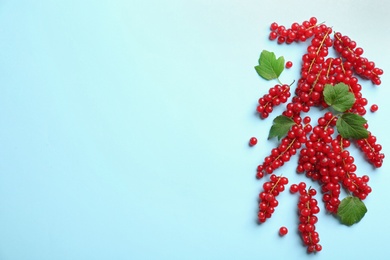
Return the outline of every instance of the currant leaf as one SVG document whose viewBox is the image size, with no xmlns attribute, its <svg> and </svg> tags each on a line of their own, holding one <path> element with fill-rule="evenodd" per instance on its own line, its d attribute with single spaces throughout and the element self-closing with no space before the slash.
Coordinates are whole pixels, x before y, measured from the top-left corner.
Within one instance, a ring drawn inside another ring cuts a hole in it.
<svg viewBox="0 0 390 260">
<path fill-rule="evenodd" d="M 273 120 L 273 124 L 271 127 L 269 134 L 268 139 L 270 139 L 274 137 L 278 137 L 278 141 L 279 140 L 287 134 L 291 127 L 292 126 L 295 124 L 294 120 L 288 117 L 281 115 L 279 116 L 278 116 Z"/>
<path fill-rule="evenodd" d="M 342 200 L 338 208 L 337 215 L 340 219 L 341 223 L 350 226 L 354 224 L 359 222 L 364 216 L 367 211 L 367 209 L 365 205 L 359 198 L 352 196 L 348 196 Z"/>
<path fill-rule="evenodd" d="M 260 56 L 259 61 L 259 65 L 255 66 L 255 69 L 260 76 L 267 80 L 277 79 L 280 75 L 284 69 L 284 67 L 285 61 L 283 56 L 282 56 L 277 59 L 274 53 L 269 51 L 263 50 Z"/>
<path fill-rule="evenodd" d="M 324 99 L 327 104 L 332 107 L 337 111 L 342 112 L 344 112 L 352 107 L 355 101 L 355 99 L 354 94 L 349 91 L 349 87 L 345 84 L 343 83 L 339 83 L 333 86 L 329 84 L 326 84 L 323 91 Z"/>
<path fill-rule="evenodd" d="M 366 138 L 368 137 L 368 133 L 367 129 L 362 126 L 368 121 L 361 116 L 353 113 L 343 113 L 338 119 L 336 123 L 336 126 L 337 130 L 342 137 L 348 139 L 348 138 L 361 139 Z"/>
</svg>

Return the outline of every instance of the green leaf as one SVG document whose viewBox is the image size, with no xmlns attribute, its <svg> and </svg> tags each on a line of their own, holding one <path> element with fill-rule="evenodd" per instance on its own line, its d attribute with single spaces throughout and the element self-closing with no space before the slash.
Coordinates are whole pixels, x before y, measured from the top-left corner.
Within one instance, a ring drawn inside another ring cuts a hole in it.
<svg viewBox="0 0 390 260">
<path fill-rule="evenodd" d="M 362 116 L 352 113 L 343 113 L 338 119 L 336 123 L 336 126 L 337 130 L 342 137 L 345 138 L 363 139 L 368 137 L 368 133 L 367 129 L 362 126 L 367 122 Z"/>
<path fill-rule="evenodd" d="M 273 124 L 270 130 L 269 134 L 268 139 L 270 139 L 274 137 L 278 137 L 278 141 L 279 140 L 288 133 L 289 129 L 295 124 L 294 120 L 288 117 L 281 115 L 279 116 L 278 116 L 273 120 Z"/>
<path fill-rule="evenodd" d="M 259 61 L 259 65 L 254 67 L 256 70 L 258 74 L 262 77 L 267 80 L 270 80 L 278 78 L 282 72 L 284 68 L 285 61 L 283 56 L 282 56 L 277 59 L 274 53 L 269 51 L 263 50 L 260 56 Z"/>
<path fill-rule="evenodd" d="M 323 91 L 324 99 L 327 104 L 332 107 L 337 111 L 342 112 L 344 112 L 352 107 L 355 101 L 355 99 L 354 94 L 349 91 L 349 87 L 345 84 L 343 83 L 339 83 L 334 86 L 330 85 L 331 84 L 326 84 Z"/>
<path fill-rule="evenodd" d="M 354 224 L 359 222 L 364 216 L 367 211 L 367 209 L 365 205 L 359 198 L 351 196 L 348 196 L 342 200 L 338 208 L 337 215 L 340 219 L 341 223 L 350 226 Z"/>
</svg>

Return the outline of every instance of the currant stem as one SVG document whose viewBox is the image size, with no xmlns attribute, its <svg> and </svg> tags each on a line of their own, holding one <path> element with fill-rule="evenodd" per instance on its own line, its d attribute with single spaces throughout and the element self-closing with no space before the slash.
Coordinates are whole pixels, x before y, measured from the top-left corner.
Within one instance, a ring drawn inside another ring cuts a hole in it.
<svg viewBox="0 0 390 260">
<path fill-rule="evenodd" d="M 275 186 L 276 188 L 281 179 L 281 177 L 280 175 L 274 186 L 271 188 L 270 193 L 272 193 L 275 188 Z"/>
<path fill-rule="evenodd" d="M 277 158 L 276 157 L 274 161 L 278 160 L 287 150 L 288 152 L 288 149 L 290 149 L 296 140 L 296 138 L 294 138 L 290 143 L 288 146 L 283 152 L 279 154 Z"/>
<path fill-rule="evenodd" d="M 320 73 L 319 71 L 315 80 L 312 85 L 312 88 L 310 90 L 309 95 L 313 92 L 314 88 L 318 81 L 320 74 L 321 76 L 321 70 Z"/>
<path fill-rule="evenodd" d="M 326 77 L 328 78 L 329 76 L 330 70 L 332 66 L 332 62 L 333 60 L 334 59 L 330 60 L 329 67 L 328 68 Z"/>
<path fill-rule="evenodd" d="M 322 48 L 327 36 L 329 35 L 329 31 L 327 31 L 322 40 L 319 47 L 318 48 L 317 53 L 316 51 L 316 55 L 317 57 L 319 53 Z M 312 67 L 315 61 L 315 59 L 313 59 L 309 67 L 308 72 L 310 73 Z"/>
<path fill-rule="evenodd" d="M 312 26 L 307 28 L 306 30 L 310 30 L 311 29 L 319 26 L 320 25 L 324 24 L 326 22 L 324 21 L 320 23 L 318 23 Z"/>
<path fill-rule="evenodd" d="M 375 152 L 375 150 L 370 144 L 367 139 L 366 137 L 364 140 L 368 146 L 371 150 L 373 152 Z"/>
<path fill-rule="evenodd" d="M 324 130 L 328 130 L 327 129 L 332 121 L 333 121 L 334 117 L 335 118 L 339 116 L 335 115 L 328 121 L 329 122 L 325 125 Z"/>
<path fill-rule="evenodd" d="M 289 86 L 290 88 L 295 82 L 295 78 L 293 81 Z"/>
</svg>

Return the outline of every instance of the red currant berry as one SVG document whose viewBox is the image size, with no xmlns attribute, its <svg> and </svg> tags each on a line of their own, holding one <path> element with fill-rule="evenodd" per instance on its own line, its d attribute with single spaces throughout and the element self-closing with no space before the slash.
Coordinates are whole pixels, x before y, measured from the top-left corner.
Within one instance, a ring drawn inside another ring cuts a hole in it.
<svg viewBox="0 0 390 260">
<path fill-rule="evenodd" d="M 378 105 L 374 104 L 373 104 L 370 109 L 372 113 L 373 112 L 376 112 L 378 109 Z"/>
<path fill-rule="evenodd" d="M 311 118 L 308 116 L 307 116 L 303 118 L 303 123 L 306 125 L 310 123 L 311 122 Z"/>
<path fill-rule="evenodd" d="M 315 17 L 311 17 L 309 21 L 311 25 L 316 25 L 317 23 L 317 18 Z"/>
<path fill-rule="evenodd" d="M 280 227 L 279 232 L 280 236 L 283 236 L 287 234 L 288 233 L 288 229 L 287 228 L 283 226 L 284 227 Z"/>
<path fill-rule="evenodd" d="M 306 188 L 306 183 L 302 182 L 301 181 L 298 185 L 299 190 L 303 190 L 302 191 Z"/>
<path fill-rule="evenodd" d="M 322 246 L 320 244 L 316 244 L 315 246 L 315 250 L 318 252 L 322 250 Z"/>
<path fill-rule="evenodd" d="M 292 67 L 293 65 L 294 64 L 290 61 L 287 61 L 285 65 L 286 68 L 288 69 Z"/>
<path fill-rule="evenodd" d="M 250 137 L 249 144 L 251 146 L 253 146 L 257 144 L 257 138 L 256 137 L 252 137 L 251 139 Z"/>
<path fill-rule="evenodd" d="M 271 40 L 275 40 L 278 36 L 276 32 L 272 31 L 271 31 L 269 35 L 269 39 Z"/>
<path fill-rule="evenodd" d="M 274 22 L 270 25 L 270 29 L 273 31 L 277 30 L 279 26 L 276 22 Z"/>
<path fill-rule="evenodd" d="M 290 187 L 290 191 L 291 193 L 295 193 L 298 192 L 299 189 L 297 184 L 292 184 Z"/>
</svg>

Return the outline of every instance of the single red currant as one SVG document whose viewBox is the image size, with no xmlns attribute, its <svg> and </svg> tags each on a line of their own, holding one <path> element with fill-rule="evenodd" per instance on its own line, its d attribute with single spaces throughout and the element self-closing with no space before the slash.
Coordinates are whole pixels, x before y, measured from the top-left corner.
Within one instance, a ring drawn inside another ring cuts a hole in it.
<svg viewBox="0 0 390 260">
<path fill-rule="evenodd" d="M 270 29 L 273 31 L 277 30 L 279 26 L 276 22 L 274 22 L 270 25 Z"/>
<path fill-rule="evenodd" d="M 378 105 L 374 104 L 373 104 L 370 109 L 372 113 L 373 112 L 376 112 L 378 109 Z"/>
<path fill-rule="evenodd" d="M 282 226 L 281 228 L 280 226 L 279 232 L 280 236 L 283 236 L 287 234 L 288 233 L 288 229 L 286 227 Z"/>
<path fill-rule="evenodd" d="M 290 61 L 287 61 L 285 65 L 286 68 L 288 69 L 292 67 L 293 65 L 294 64 Z"/>
<path fill-rule="evenodd" d="M 308 116 L 307 116 L 303 118 L 303 123 L 306 125 L 310 123 L 311 122 L 311 118 Z"/>
<path fill-rule="evenodd" d="M 256 137 L 252 137 L 251 139 L 250 137 L 249 144 L 251 146 L 253 146 L 257 144 L 257 138 Z"/>
<path fill-rule="evenodd" d="M 297 184 L 292 184 L 290 187 L 290 191 L 291 193 L 295 193 L 298 192 L 299 189 Z"/>
</svg>

